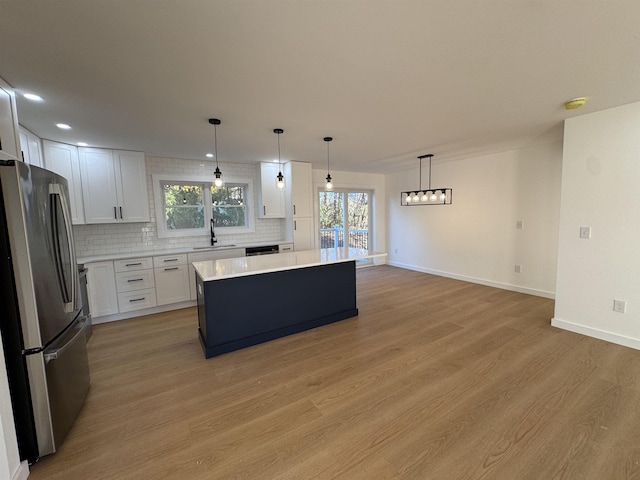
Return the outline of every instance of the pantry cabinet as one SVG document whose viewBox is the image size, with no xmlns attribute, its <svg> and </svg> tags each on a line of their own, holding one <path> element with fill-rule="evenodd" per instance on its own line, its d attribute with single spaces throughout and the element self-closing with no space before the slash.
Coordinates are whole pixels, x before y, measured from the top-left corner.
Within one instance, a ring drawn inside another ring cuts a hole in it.
<svg viewBox="0 0 640 480">
<path fill-rule="evenodd" d="M 314 249 L 315 245 L 313 209 L 312 165 L 308 163 L 291 161 L 285 165 L 285 173 L 288 178 L 286 193 L 286 204 L 288 215 L 287 226 L 290 233 L 288 237 L 293 239 L 294 250 L 298 251 Z"/>
<path fill-rule="evenodd" d="M 84 204 L 85 222 L 89 224 L 96 223 L 149 222 L 149 212 L 144 153 L 83 147 L 79 149 L 80 166 Z"/>
<path fill-rule="evenodd" d="M 45 140 L 43 141 L 44 163 L 44 167 L 66 178 L 68 183 L 72 221 L 73 224 L 85 224 L 84 214 L 83 195 L 81 180 L 80 166 L 77 146 Z"/>
</svg>

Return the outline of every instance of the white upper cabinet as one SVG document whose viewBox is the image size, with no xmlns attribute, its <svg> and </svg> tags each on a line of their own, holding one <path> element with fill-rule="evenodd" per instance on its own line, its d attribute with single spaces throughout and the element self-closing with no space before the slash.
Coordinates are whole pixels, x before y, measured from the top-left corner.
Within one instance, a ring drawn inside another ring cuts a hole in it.
<svg viewBox="0 0 640 480">
<path fill-rule="evenodd" d="M 258 210 L 258 218 L 285 218 L 286 214 L 285 209 L 285 190 L 276 188 L 276 179 L 280 167 L 278 163 L 268 163 L 264 162 L 259 164 L 259 173 L 260 177 L 258 197 L 259 201 Z M 285 177 L 285 182 L 289 181 Z"/>
<path fill-rule="evenodd" d="M 23 127 L 19 125 L 19 134 L 22 157 L 23 161 L 26 163 L 40 167 L 44 167 L 42 151 L 42 143 L 39 137 L 38 137 Z"/>
<path fill-rule="evenodd" d="M 44 140 L 43 142 L 44 158 L 44 167 L 66 178 L 68 182 L 72 220 L 72 224 L 84 224 L 83 192 L 82 192 L 80 168 L 77 147 L 71 145 Z"/>
<path fill-rule="evenodd" d="M 287 185 L 290 190 L 292 214 L 294 218 L 301 217 L 313 217 L 312 180 L 312 167 L 310 163 L 298 162 L 288 162 L 286 172 L 289 176 Z"/>
<path fill-rule="evenodd" d="M 10 160 L 20 160 L 21 158 L 19 143 L 17 113 L 15 99 L 15 94 L 10 86 L 0 79 L 0 159 Z"/>
<path fill-rule="evenodd" d="M 85 216 L 86 223 L 149 222 L 149 211 L 144 154 L 140 152 L 134 152 L 93 148 L 79 148 Z"/>
</svg>

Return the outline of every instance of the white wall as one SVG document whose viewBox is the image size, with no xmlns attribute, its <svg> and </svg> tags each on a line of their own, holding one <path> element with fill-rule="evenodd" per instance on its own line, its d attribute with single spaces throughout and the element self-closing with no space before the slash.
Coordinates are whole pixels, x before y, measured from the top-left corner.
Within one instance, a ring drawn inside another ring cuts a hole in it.
<svg viewBox="0 0 640 480">
<path fill-rule="evenodd" d="M 636 348 L 640 347 L 640 102 L 566 120 L 565 127 L 556 304 L 553 325 Z M 613 299 L 621 299 L 627 302 L 627 314 L 613 312 Z M 591 226 L 592 239 L 579 239 L 580 226 Z"/>
<path fill-rule="evenodd" d="M 432 187 L 453 187 L 453 205 L 400 207 L 400 192 L 418 188 L 419 184 L 417 158 L 415 169 L 387 174 L 388 210 L 388 262 L 397 266 L 527 293 L 553 298 L 555 289 L 562 151 L 561 141 L 505 152 L 460 160 L 438 162 L 435 156 L 433 162 Z M 428 170 L 423 162 L 423 189 L 428 185 Z M 522 230 L 515 229 L 517 219 L 525 222 Z M 515 273 L 515 264 L 521 265 L 522 273 Z"/>
<path fill-rule="evenodd" d="M 332 170 L 331 175 L 333 179 L 334 188 L 339 189 L 369 190 L 373 192 L 372 208 L 373 214 L 373 250 L 381 252 L 386 252 L 386 220 L 387 216 L 385 176 L 380 174 L 372 174 L 337 171 Z M 317 238 L 319 238 L 319 229 L 318 192 L 323 189 L 326 182 L 325 178 L 327 174 L 326 170 L 314 169 L 312 172 L 312 178 L 314 190 L 315 232 Z M 386 259 L 377 259 L 375 264 L 385 263 Z"/>
</svg>

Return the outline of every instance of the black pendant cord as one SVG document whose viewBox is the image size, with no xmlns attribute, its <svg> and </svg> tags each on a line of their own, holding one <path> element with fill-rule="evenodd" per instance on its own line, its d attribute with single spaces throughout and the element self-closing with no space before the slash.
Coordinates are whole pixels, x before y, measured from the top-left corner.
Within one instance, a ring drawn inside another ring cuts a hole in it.
<svg viewBox="0 0 640 480">
<path fill-rule="evenodd" d="M 282 171 L 281 155 L 280 142 L 280 133 L 277 133 L 277 138 L 278 152 L 279 168 L 280 174 Z"/>
<path fill-rule="evenodd" d="M 329 141 L 326 141 L 327 147 L 327 170 L 328 176 L 330 173 L 330 164 L 329 147 Z"/>
<path fill-rule="evenodd" d="M 419 167 L 420 165 L 419 174 L 419 190 L 422 191 L 421 183 L 422 177 L 422 159 L 423 158 L 419 157 Z"/>
<path fill-rule="evenodd" d="M 432 169 L 431 164 L 432 155 L 429 155 L 429 190 L 431 190 L 431 173 Z"/>
<path fill-rule="evenodd" d="M 217 147 L 217 124 L 214 124 L 214 151 L 216 162 L 216 167 L 219 168 L 218 160 Z"/>
</svg>

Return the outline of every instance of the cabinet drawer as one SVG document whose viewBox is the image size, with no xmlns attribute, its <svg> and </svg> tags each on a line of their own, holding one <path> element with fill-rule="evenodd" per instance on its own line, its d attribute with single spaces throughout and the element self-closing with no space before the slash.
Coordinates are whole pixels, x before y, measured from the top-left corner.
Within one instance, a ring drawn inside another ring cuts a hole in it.
<svg viewBox="0 0 640 480">
<path fill-rule="evenodd" d="M 158 268 L 176 265 L 185 265 L 187 262 L 187 254 L 179 254 L 175 255 L 155 256 L 153 258 L 153 264 L 154 268 Z"/>
<path fill-rule="evenodd" d="M 120 293 L 153 288 L 155 287 L 153 270 L 149 269 L 147 270 L 142 270 L 131 272 L 121 272 L 116 274 L 116 284 L 117 292 Z"/>
<path fill-rule="evenodd" d="M 122 293 L 118 294 L 119 313 L 122 313 L 156 306 L 156 298 L 155 289 L 152 288 L 148 289 Z"/>
<path fill-rule="evenodd" d="M 294 251 L 293 244 L 289 243 L 285 244 L 280 244 L 279 247 L 279 253 L 293 252 Z"/>
<path fill-rule="evenodd" d="M 118 260 L 114 261 L 115 273 L 124 272 L 140 270 L 149 269 L 153 268 L 152 257 L 142 257 L 140 258 L 135 258 L 123 260 Z"/>
</svg>

